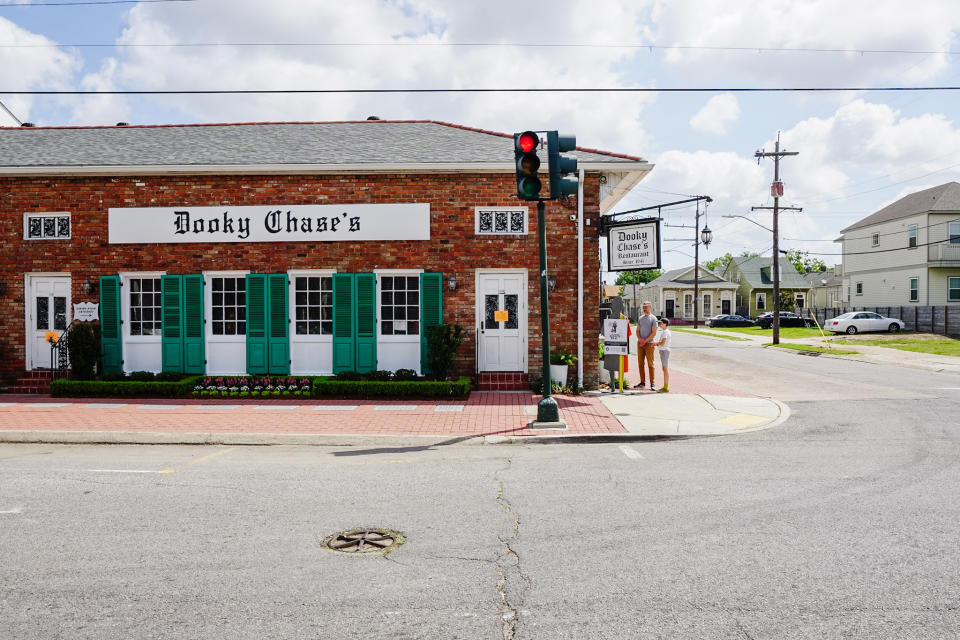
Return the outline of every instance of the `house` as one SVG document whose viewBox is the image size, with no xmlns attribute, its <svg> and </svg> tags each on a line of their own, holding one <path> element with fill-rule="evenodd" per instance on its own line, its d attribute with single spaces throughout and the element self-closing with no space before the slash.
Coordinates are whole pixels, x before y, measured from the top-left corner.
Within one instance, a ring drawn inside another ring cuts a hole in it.
<svg viewBox="0 0 960 640">
<path fill-rule="evenodd" d="M 659 317 L 664 317 L 686 321 L 693 321 L 695 292 L 694 283 L 694 267 L 690 266 L 669 271 L 638 289 L 635 296 L 639 303 L 647 299 L 653 303 L 653 313 Z M 737 284 L 726 280 L 707 268 L 699 266 L 699 292 L 701 304 L 697 315 L 700 320 L 719 314 L 728 314 L 733 312 Z M 630 290 L 631 285 L 626 285 L 625 293 Z"/>
<path fill-rule="evenodd" d="M 797 303 L 797 308 L 834 308 L 846 306 L 846 299 L 844 295 L 842 272 L 842 266 L 837 264 L 834 268 L 819 272 L 814 272 L 802 274 L 803 279 L 807 282 L 808 287 L 807 294 L 804 300 L 804 304 Z"/>
<path fill-rule="evenodd" d="M 529 372 L 539 372 L 542 360 L 536 207 L 518 200 L 512 135 L 433 121 L 370 120 L 353 122 L 263 123 L 146 126 L 0 128 L 0 338 L 7 355 L 0 362 L 0 374 L 9 379 L 51 365 L 46 332 L 67 330 L 75 314 L 100 319 L 105 372 L 162 371 L 215 375 L 260 374 L 320 375 L 348 371 L 424 369 L 425 329 L 440 322 L 463 325 L 467 337 L 454 364 L 454 373 L 524 387 Z M 589 266 L 599 264 L 598 219 L 653 168 L 640 157 L 577 148 L 583 198 L 546 202 L 547 243 L 550 247 L 552 347 L 582 355 L 596 353 L 600 328 L 595 306 L 601 292 Z M 598 373 L 587 369 L 581 384 L 595 389 Z"/>
<path fill-rule="evenodd" d="M 770 257 L 756 256 L 754 257 L 736 257 L 728 264 L 723 273 L 723 277 L 737 285 L 736 302 L 736 314 L 753 317 L 774 309 L 773 296 L 772 261 Z M 780 290 L 793 292 L 797 306 L 806 306 L 806 293 L 809 285 L 800 275 L 791 261 L 782 255 L 779 262 Z"/>
<path fill-rule="evenodd" d="M 843 284 L 851 307 L 929 305 L 960 305 L 960 183 L 950 182 L 908 195 L 842 230 L 840 239 L 843 257 Z"/>
</svg>

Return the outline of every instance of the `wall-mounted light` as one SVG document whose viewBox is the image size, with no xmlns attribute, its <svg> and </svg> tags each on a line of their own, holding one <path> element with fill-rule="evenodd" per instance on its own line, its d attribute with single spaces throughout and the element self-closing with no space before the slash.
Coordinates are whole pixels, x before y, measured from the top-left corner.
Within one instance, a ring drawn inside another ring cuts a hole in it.
<svg viewBox="0 0 960 640">
<path fill-rule="evenodd" d="M 455 275 L 451 275 L 448 280 L 448 287 L 450 291 L 455 291 L 457 287 L 457 279 Z"/>
<path fill-rule="evenodd" d="M 82 284 L 82 290 L 85 295 L 90 295 L 97 290 L 97 284 L 89 278 L 86 278 Z"/>
<path fill-rule="evenodd" d="M 549 292 L 553 292 L 555 290 L 557 283 L 556 277 L 550 274 L 547 279 L 548 289 Z"/>
</svg>

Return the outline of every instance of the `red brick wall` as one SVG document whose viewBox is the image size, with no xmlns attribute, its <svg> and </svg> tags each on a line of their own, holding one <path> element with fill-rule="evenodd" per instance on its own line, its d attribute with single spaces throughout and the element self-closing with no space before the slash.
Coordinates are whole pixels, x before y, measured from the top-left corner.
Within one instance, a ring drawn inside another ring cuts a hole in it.
<svg viewBox="0 0 960 640">
<path fill-rule="evenodd" d="M 444 320 L 465 326 L 468 337 L 460 352 L 456 367 L 458 374 L 475 374 L 475 268 L 526 268 L 528 272 L 529 369 L 536 375 L 542 367 L 536 216 L 536 204 L 530 203 L 529 236 L 475 236 L 474 206 L 518 206 L 513 175 L 469 174 L 393 175 L 76 177 L 0 178 L 0 280 L 8 289 L 0 299 L 0 372 L 7 378 L 25 368 L 24 274 L 32 272 L 68 272 L 72 274 L 72 302 L 97 301 L 96 296 L 82 293 L 82 281 L 123 271 L 164 270 L 170 273 L 196 273 L 206 270 L 244 269 L 264 273 L 310 268 L 331 268 L 344 272 L 367 272 L 375 268 L 415 268 L 457 275 L 458 287 L 455 293 L 444 287 Z M 400 241 L 391 243 L 349 242 L 213 243 L 108 245 L 107 210 L 111 207 L 144 207 L 383 203 L 428 202 L 431 206 L 431 239 L 427 241 Z M 576 222 L 569 219 L 577 211 L 574 198 L 568 203 L 547 203 L 549 269 L 559 282 L 550 300 L 552 346 L 576 353 Z M 597 227 L 599 187 L 597 176 L 586 176 L 585 213 L 591 224 L 585 227 L 584 286 L 585 383 L 589 389 L 596 386 L 595 354 L 597 350 L 599 289 Z M 72 216 L 72 240 L 23 241 L 23 213 L 69 211 Z"/>
</svg>

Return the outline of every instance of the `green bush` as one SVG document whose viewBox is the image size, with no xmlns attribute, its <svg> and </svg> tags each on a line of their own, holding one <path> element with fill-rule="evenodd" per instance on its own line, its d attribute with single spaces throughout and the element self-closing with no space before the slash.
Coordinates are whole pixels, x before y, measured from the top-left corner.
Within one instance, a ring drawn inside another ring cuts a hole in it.
<svg viewBox="0 0 960 640">
<path fill-rule="evenodd" d="M 184 378 L 184 374 L 173 372 L 167 371 L 163 371 L 156 374 L 155 378 L 157 381 L 172 382 L 180 381 Z"/>
<path fill-rule="evenodd" d="M 78 322 L 73 323 L 67 334 L 67 348 L 69 356 L 71 371 L 71 377 L 78 380 L 88 380 L 93 379 L 100 356 L 100 344 L 99 325 Z"/>
<path fill-rule="evenodd" d="M 399 381 L 410 381 L 417 380 L 418 378 L 415 370 L 411 369 L 402 368 L 397 370 L 394 374 L 394 380 Z"/>
<path fill-rule="evenodd" d="M 50 388 L 51 396 L 58 397 L 159 397 L 172 398 L 188 396 L 202 376 L 192 376 L 176 382 L 144 381 L 125 380 L 121 381 L 61 379 L 51 381 Z"/>
<path fill-rule="evenodd" d="M 468 377 L 462 377 L 455 381 L 386 381 L 358 380 L 343 380 L 331 378 L 317 378 L 313 383 L 312 395 L 316 397 L 345 397 L 368 398 L 384 397 L 405 398 L 465 398 L 470 394 L 471 382 Z"/>
<path fill-rule="evenodd" d="M 550 353 L 550 363 L 553 365 L 573 365 L 577 361 L 578 357 L 561 349 Z"/>
<path fill-rule="evenodd" d="M 375 370 L 368 372 L 365 376 L 366 379 L 374 381 L 385 381 L 390 380 L 392 376 L 392 372 L 385 370 Z"/>
<path fill-rule="evenodd" d="M 448 376 L 457 351 L 464 340 L 464 330 L 462 326 L 457 324 L 439 324 L 429 328 L 426 335 L 427 347 L 427 367 L 431 374 L 438 380 L 446 380 Z"/>
<path fill-rule="evenodd" d="M 358 381 L 363 379 L 363 375 L 355 371 L 343 371 L 336 374 L 336 379 L 343 381 Z"/>
<path fill-rule="evenodd" d="M 129 374 L 129 380 L 134 381 L 153 381 L 156 377 L 154 373 L 149 371 L 134 371 Z"/>
</svg>

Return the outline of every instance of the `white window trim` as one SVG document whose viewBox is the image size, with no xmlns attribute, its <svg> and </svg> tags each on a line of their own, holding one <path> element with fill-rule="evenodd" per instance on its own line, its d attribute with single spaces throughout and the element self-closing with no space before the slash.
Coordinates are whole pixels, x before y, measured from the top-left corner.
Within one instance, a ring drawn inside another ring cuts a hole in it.
<svg viewBox="0 0 960 640">
<path fill-rule="evenodd" d="M 908 303 L 919 303 L 920 293 L 920 280 L 919 276 L 913 276 L 908 278 Z M 910 296 L 912 289 L 910 285 L 913 280 L 917 281 L 917 300 L 911 300 Z"/>
<path fill-rule="evenodd" d="M 295 333 L 296 323 L 295 278 L 300 277 L 331 277 L 338 272 L 334 269 L 299 269 L 297 270 L 288 270 L 289 306 L 290 329 L 289 333 L 291 341 L 302 342 L 312 342 L 319 343 L 332 342 L 333 338 L 333 334 L 319 335 L 300 335 Z"/>
<path fill-rule="evenodd" d="M 864 282 L 860 281 L 859 282 L 855 282 L 855 288 L 854 286 L 855 295 L 858 296 L 862 296 L 864 287 L 863 288 L 863 283 Z"/>
<path fill-rule="evenodd" d="M 147 272 L 118 272 L 121 283 L 121 307 L 122 331 L 123 341 L 131 343 L 158 343 L 162 341 L 162 303 L 161 306 L 161 334 L 143 336 L 145 335 L 135 336 L 130 334 L 130 321 L 131 315 L 130 311 L 129 296 L 130 287 L 129 283 L 130 279 L 159 278 L 166 275 L 166 271 L 151 271 Z"/>
<path fill-rule="evenodd" d="M 880 245 L 880 233 L 876 232 L 872 234 L 871 239 L 872 246 L 875 247 Z"/>
<path fill-rule="evenodd" d="M 946 302 L 949 303 L 957 302 L 957 300 L 950 300 L 950 293 L 951 289 L 950 285 L 950 281 L 952 278 L 956 278 L 960 279 L 960 275 L 953 275 L 955 276 L 947 275 L 947 291 Z"/>
<path fill-rule="evenodd" d="M 25 212 L 23 215 L 23 239 L 27 241 L 45 241 L 68 240 L 72 240 L 73 224 L 71 212 L 63 211 L 58 212 Z M 55 236 L 57 237 L 42 237 L 32 238 L 28 236 L 29 226 L 29 219 L 34 218 L 56 218 L 67 216 L 70 220 L 70 234 L 65 237 Z"/>
<path fill-rule="evenodd" d="M 230 271 L 206 271 L 202 272 L 204 279 L 204 318 L 205 322 L 204 335 L 207 343 L 245 343 L 247 338 L 246 334 L 229 336 L 225 335 L 219 336 L 212 333 L 213 328 L 212 315 L 212 279 L 216 277 L 230 277 L 237 278 L 244 277 L 251 272 L 248 270 L 234 270 Z M 249 319 L 245 319 L 245 324 Z"/>
<path fill-rule="evenodd" d="M 908 226 L 907 239 L 908 239 L 907 248 L 911 250 L 919 248 L 919 224 L 912 224 Z M 915 240 L 915 244 L 912 247 L 910 244 L 911 232 L 913 232 L 912 238 Z"/>
<path fill-rule="evenodd" d="M 424 273 L 424 269 L 375 269 L 376 281 L 376 333 L 378 341 L 384 343 L 419 343 L 421 339 L 422 329 L 422 318 L 419 319 L 421 331 L 414 335 L 385 335 L 381 333 L 381 277 L 386 276 L 417 276 L 419 280 L 421 274 Z"/>
<path fill-rule="evenodd" d="M 475 235 L 482 236 L 500 235 L 517 236 L 529 234 L 529 207 L 508 207 L 486 206 L 475 206 Z M 481 210 L 510 211 L 515 211 L 522 210 L 524 213 L 524 228 L 522 232 L 515 232 L 507 231 L 499 232 L 495 231 L 485 232 L 480 232 L 480 214 Z"/>
<path fill-rule="evenodd" d="M 761 310 L 766 311 L 766 294 L 762 292 L 758 292 L 756 295 L 756 302 L 755 306 L 758 311 Z M 760 300 L 762 296 L 764 303 L 762 307 L 760 304 Z"/>
<path fill-rule="evenodd" d="M 951 237 L 954 235 L 960 235 L 960 222 L 956 221 L 949 221 L 948 224 L 948 231 L 946 241 L 949 244 L 957 244 L 951 242 Z M 953 233 L 950 229 L 956 225 L 958 229 L 957 233 Z"/>
</svg>

